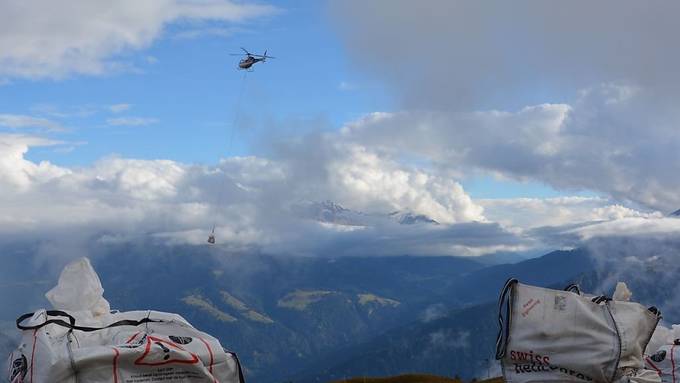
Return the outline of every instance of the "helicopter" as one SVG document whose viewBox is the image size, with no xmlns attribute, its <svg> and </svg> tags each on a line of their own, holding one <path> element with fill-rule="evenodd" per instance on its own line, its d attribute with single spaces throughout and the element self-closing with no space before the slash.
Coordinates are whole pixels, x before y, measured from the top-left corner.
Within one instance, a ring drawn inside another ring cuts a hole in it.
<svg viewBox="0 0 680 383">
<path fill-rule="evenodd" d="M 267 58 L 276 58 L 271 56 L 267 56 L 267 50 L 265 50 L 263 55 L 252 54 L 245 49 L 246 48 L 240 47 L 245 53 L 246 57 L 240 60 L 238 66 L 238 70 L 245 70 L 252 71 L 251 67 L 258 62 L 265 62 Z M 233 53 L 229 55 L 235 56 L 239 56 L 244 54 L 238 53 Z"/>
<path fill-rule="evenodd" d="M 241 47 L 246 57 L 240 60 L 238 66 L 238 70 L 243 70 L 252 71 L 251 67 L 255 64 L 259 62 L 265 62 L 267 58 L 275 58 L 267 55 L 267 50 L 265 50 L 263 55 L 253 54 L 249 53 L 245 48 Z M 208 238 L 207 242 L 212 245 L 216 243 L 215 230 L 215 223 L 213 226 Z M 236 56 L 234 55 L 242 56 L 242 53 L 232 53 L 229 55 Z M 242 79 L 245 80 L 245 74 Z"/>
</svg>

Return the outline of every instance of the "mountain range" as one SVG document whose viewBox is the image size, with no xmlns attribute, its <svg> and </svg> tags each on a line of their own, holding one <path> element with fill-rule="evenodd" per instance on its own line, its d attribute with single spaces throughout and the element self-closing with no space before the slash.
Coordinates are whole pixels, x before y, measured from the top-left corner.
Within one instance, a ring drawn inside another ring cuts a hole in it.
<svg viewBox="0 0 680 383">
<path fill-rule="evenodd" d="M 341 377 L 340 372 L 357 373 L 381 355 L 394 362 L 381 361 L 365 371 L 376 374 L 411 371 L 458 373 L 462 376 L 472 376 L 476 371 L 462 362 L 478 354 L 487 357 L 495 326 L 489 311 L 475 319 L 475 306 L 494 299 L 507 276 L 514 276 L 533 284 L 546 285 L 557 283 L 591 268 L 589 257 L 582 251 L 555 252 L 539 258 L 511 264 L 489 266 L 472 258 L 403 256 L 385 257 L 283 257 L 260 254 L 224 254 L 217 248 L 206 246 L 172 246 L 144 243 L 127 243 L 97 247 L 98 253 L 92 259 L 112 307 L 119 310 L 150 309 L 179 313 L 198 328 L 218 337 L 225 348 L 236 351 L 240 355 L 248 379 L 259 382 L 280 382 L 286 379 L 321 379 Z M 403 362 L 391 353 L 404 354 L 391 340 L 398 339 L 397 333 L 406 339 L 421 339 L 424 344 L 414 343 L 411 348 L 424 355 L 437 352 L 437 347 L 465 347 L 473 341 L 479 351 L 463 355 L 460 363 L 432 358 L 420 367 L 404 362 L 418 358 L 405 358 Z M 395 346 L 389 353 L 379 352 L 387 345 Z M 439 343 L 443 345 L 428 349 L 424 345 Z M 360 358 L 364 363 L 359 363 L 351 357 Z M 347 360 L 336 357 L 340 352 Z M 356 367 L 344 370 L 345 365 Z"/>
<path fill-rule="evenodd" d="M 556 251 L 529 260 L 523 255 L 503 253 L 480 257 L 428 256 L 409 255 L 397 256 L 336 256 L 329 254 L 313 257 L 267 254 L 257 252 L 231 253 L 214 246 L 169 245 L 147 237 L 143 240 L 110 243 L 94 242 L 85 250 L 99 274 L 111 307 L 122 311 L 148 309 L 179 313 L 198 328 L 219 338 L 224 347 L 238 353 L 250 382 L 321 382 L 361 375 L 391 375 L 416 372 L 470 378 L 487 376 L 494 367 L 491 355 L 497 329 L 495 300 L 506 279 L 512 277 L 529 284 L 559 288 L 571 282 L 579 282 L 586 291 L 606 293 L 619 278 L 628 281 L 638 300 L 645 302 L 662 302 L 668 318 L 680 318 L 680 310 L 671 305 L 673 292 L 658 288 L 658 283 L 673 286 L 672 260 L 656 260 L 643 269 L 629 268 L 627 273 L 615 272 L 584 249 Z M 48 305 L 42 294 L 57 282 L 54 263 L 39 262 L 42 246 L 36 243 L 4 247 L 9 260 L 0 275 L 12 294 L 0 294 L 0 304 L 11 309 L 0 312 L 0 352 L 6 352 L 16 340 L 17 332 L 9 329 L 15 316 Z M 405 225 L 438 225 L 433 219 L 405 212 L 375 215 L 351 211 L 331 202 L 300 205 L 298 213 L 318 222 L 342 225 L 363 225 L 379 219 Z"/>
</svg>

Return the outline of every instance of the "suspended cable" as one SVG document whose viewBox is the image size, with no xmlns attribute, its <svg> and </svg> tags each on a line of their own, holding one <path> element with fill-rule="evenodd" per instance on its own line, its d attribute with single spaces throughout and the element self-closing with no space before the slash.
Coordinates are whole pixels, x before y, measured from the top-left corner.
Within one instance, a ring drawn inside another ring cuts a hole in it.
<svg viewBox="0 0 680 383">
<path fill-rule="evenodd" d="M 241 112 L 241 105 L 245 87 L 248 71 L 243 71 L 243 75 L 240 82 L 240 88 L 236 102 L 236 106 L 232 123 L 230 129 L 226 154 L 226 158 L 230 157 L 232 153 L 233 143 L 240 118 Z M 217 207 L 222 207 L 228 175 L 225 173 L 222 178 L 221 186 L 218 191 L 218 200 Z M 211 231 L 208 238 L 208 243 L 215 244 L 215 231 L 218 218 L 216 212 L 213 221 Z"/>
</svg>

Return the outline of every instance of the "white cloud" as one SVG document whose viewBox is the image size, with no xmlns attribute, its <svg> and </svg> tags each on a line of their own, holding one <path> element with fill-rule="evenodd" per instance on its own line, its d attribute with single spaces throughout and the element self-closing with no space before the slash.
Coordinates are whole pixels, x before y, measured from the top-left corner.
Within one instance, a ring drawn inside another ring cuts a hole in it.
<svg viewBox="0 0 680 383">
<path fill-rule="evenodd" d="M 215 27 L 210 28 L 198 28 L 186 30 L 179 32 L 175 34 L 175 38 L 182 39 L 193 39 L 207 36 L 212 37 L 217 37 L 226 38 L 230 37 L 235 33 L 235 29 Z"/>
<path fill-rule="evenodd" d="M 614 204 L 597 208 L 593 212 L 593 219 L 596 220 L 598 219 L 611 221 L 614 220 L 621 220 L 625 218 L 663 218 L 664 214 L 658 211 L 644 212 L 629 208 L 618 204 Z"/>
<path fill-rule="evenodd" d="M 457 183 L 422 169 L 404 167 L 352 145 L 347 146 L 334 140 L 324 141 L 322 151 L 330 155 L 326 160 L 311 164 L 320 177 L 308 177 L 309 154 L 296 145 L 296 152 L 305 158 L 280 158 L 276 160 L 255 157 L 231 158 L 222 161 L 218 167 L 193 166 L 166 160 L 139 160 L 114 157 L 103 158 L 91 166 L 68 168 L 46 162 L 34 163 L 24 157 L 31 146 L 58 144 L 39 138 L 4 134 L 0 139 L 0 186 L 4 192 L 0 204 L 3 214 L 0 220 L 0 240 L 15 239 L 34 234 L 41 238 L 60 237 L 99 238 L 106 241 L 126 240 L 143 233 L 172 242 L 202 244 L 213 223 L 221 243 L 236 248 L 254 248 L 275 253 L 348 255 L 355 254 L 403 254 L 476 255 L 504 249 L 525 247 L 528 243 L 493 223 L 482 222 L 481 208 L 472 202 Z M 295 205 L 304 200 L 323 200 L 328 198 L 359 210 L 382 214 L 382 218 L 369 219 L 362 230 L 340 230 L 298 214 Z M 394 210 L 408 211 L 418 214 L 427 214 L 445 224 L 439 225 L 402 225 L 386 214 Z"/>
<path fill-rule="evenodd" d="M 355 0 L 334 0 L 329 3 L 336 27 L 355 65 L 386 84 L 409 109 L 467 110 L 502 106 L 529 98 L 535 103 L 550 101 L 536 98 L 550 96 L 560 99 L 571 96 L 580 89 L 603 83 L 622 81 L 677 96 L 680 74 L 676 69 L 680 64 L 680 52 L 666 48 L 675 43 L 680 27 L 674 16 L 680 11 L 680 2 L 642 2 L 634 0 L 570 1 L 555 4 L 531 0 L 503 1 L 464 1 L 430 0 L 425 6 L 409 0 L 376 0 L 369 3 Z"/>
<path fill-rule="evenodd" d="M 419 318 L 423 323 L 427 323 L 444 317 L 449 313 L 450 309 L 443 304 L 439 303 L 437 304 L 432 304 L 428 306 L 419 314 Z"/>
<path fill-rule="evenodd" d="M 554 246 L 573 246 L 601 235 L 648 233 L 650 222 L 665 221 L 658 212 L 643 212 L 616 204 L 604 198 L 582 197 L 543 199 L 471 200 L 457 182 L 432 169 L 407 166 L 391 160 L 389 156 L 343 140 L 334 133 L 299 140 L 273 154 L 273 158 L 249 157 L 224 159 L 217 167 L 189 165 L 167 160 L 139 160 L 114 157 L 103 158 L 91 166 L 68 168 L 45 162 L 35 163 L 24 156 L 32 146 L 62 144 L 41 138 L 16 135 L 0 135 L 0 187 L 4 191 L 0 203 L 0 242 L 33 234 L 43 238 L 91 238 L 103 241 L 129 241 L 143 234 L 170 243 L 202 244 L 213 223 L 221 243 L 238 250 L 257 248 L 261 251 L 281 254 L 386 255 L 456 255 L 473 256 L 498 252 L 522 252 Z M 319 201 L 331 199 L 349 208 L 366 213 L 354 216 L 363 221 L 360 229 L 346 230 L 339 226 L 311 220 L 296 209 L 301 201 Z M 425 224 L 403 225 L 385 214 L 394 210 L 423 214 L 438 221 L 440 225 Z M 669 226 L 668 233 L 678 228 Z"/>
<path fill-rule="evenodd" d="M 0 127 L 4 127 L 14 129 L 36 128 L 51 131 L 60 131 L 64 129 L 60 124 L 54 121 L 44 118 L 25 115 L 11 114 L 0 114 Z"/>
<path fill-rule="evenodd" d="M 633 293 L 633 300 L 641 300 L 644 304 L 657 306 L 663 311 L 664 319 L 677 322 L 680 317 L 680 304 L 675 293 L 680 287 L 677 276 L 680 271 L 680 234 L 680 218 L 644 218 L 636 217 L 622 219 L 575 228 L 564 234 L 576 235 L 584 249 L 588 251 L 595 263 L 600 282 L 595 291 L 612 291 L 617 281 L 626 281 Z"/>
<path fill-rule="evenodd" d="M 84 118 L 96 114 L 99 108 L 97 106 L 89 105 L 82 105 L 65 107 L 47 103 L 42 103 L 33 106 L 30 108 L 31 112 L 35 113 L 41 116 L 48 116 L 59 119 L 76 118 Z"/>
<path fill-rule="evenodd" d="M 651 218 L 660 218 L 664 215 L 657 211 L 642 211 L 623 206 L 606 198 L 598 197 L 557 197 L 553 198 L 521 198 L 499 199 L 488 199 L 474 200 L 484 208 L 485 216 L 492 221 L 501 223 L 505 225 L 526 229 L 537 228 L 545 226 L 553 226 L 557 227 L 592 222 L 609 221 L 632 217 Z"/>
<path fill-rule="evenodd" d="M 238 22 L 274 13 L 275 8 L 266 5 L 235 3 L 228 0 L 162 0 L 146 2 L 127 0 L 111 2 L 100 0 L 72 0 L 56 2 L 46 0 L 4 1 L 0 19 L 0 78 L 59 78 L 72 74 L 101 74 L 126 64 L 116 59 L 117 54 L 146 48 L 162 35 L 164 28 L 169 24 L 181 21 L 212 21 L 224 23 Z"/>
<path fill-rule="evenodd" d="M 438 348 L 453 349 L 462 349 L 469 348 L 470 344 L 469 337 L 470 339 L 470 332 L 466 331 L 454 331 L 450 329 L 443 330 L 438 330 L 429 334 L 429 338 L 430 346 Z"/>
<path fill-rule="evenodd" d="M 132 106 L 133 105 L 125 103 L 122 103 L 118 104 L 114 104 L 109 106 L 109 110 L 114 113 L 118 113 L 129 110 Z"/>
<path fill-rule="evenodd" d="M 666 237 L 677 237 L 680 232 L 680 219 L 676 218 L 652 217 L 654 218 L 640 217 L 627 217 L 624 218 L 577 228 L 567 232 L 570 233 L 575 233 L 583 240 L 590 240 L 594 238 L 607 237 L 614 238 L 624 236 L 636 237 L 634 236 L 655 237 L 659 236 Z"/>
<path fill-rule="evenodd" d="M 341 81 L 338 86 L 338 89 L 342 91 L 352 91 L 357 89 L 358 88 L 356 84 L 349 82 L 345 81 Z"/>
<path fill-rule="evenodd" d="M 461 185 L 453 180 L 432 175 L 420 170 L 405 168 L 397 163 L 381 157 L 364 147 L 353 145 L 343 148 L 346 155 L 331 163 L 328 170 L 335 176 L 331 178 L 331 188 L 349 194 L 342 200 L 350 200 L 352 205 L 362 210 L 371 210 L 377 200 L 388 206 L 376 206 L 380 209 L 401 210 L 409 210 L 426 215 L 441 223 L 449 223 L 473 221 L 483 221 L 482 208 L 474 203 L 464 191 Z"/>
<path fill-rule="evenodd" d="M 578 99 L 570 104 L 543 104 L 526 107 L 514 112 L 493 110 L 472 112 L 433 111 L 409 111 L 387 114 L 370 115 L 345 127 L 342 133 L 348 141 L 360 143 L 370 149 L 384 151 L 396 156 L 414 156 L 455 174 L 462 174 L 481 171 L 516 180 L 537 180 L 561 190 L 593 190 L 619 201 L 631 201 L 655 210 L 672 211 L 680 207 L 680 196 L 673 191 L 680 188 L 680 178 L 675 176 L 674 168 L 680 160 L 680 153 L 675 149 L 680 143 L 680 132 L 675 128 L 680 121 L 680 114 L 670 109 L 659 110 L 651 101 L 652 96 L 642 91 L 632 91 L 623 85 L 603 84 L 582 91 Z"/>
<path fill-rule="evenodd" d="M 147 55 L 145 58 L 145 61 L 149 64 L 157 64 L 159 61 L 160 60 L 156 57 L 151 55 Z"/>
<path fill-rule="evenodd" d="M 118 118 L 113 118 L 107 119 L 107 124 L 111 126 L 142 126 L 155 124 L 159 122 L 159 120 L 155 118 L 135 117 L 120 117 Z"/>
<path fill-rule="evenodd" d="M 41 184 L 69 173 L 68 169 L 63 169 L 55 166 L 47 162 L 36 163 L 26 160 L 24 157 L 30 147 L 45 146 L 57 145 L 61 142 L 36 137 L 17 135 L 0 134 L 0 175 L 0 185 L 2 185 L 3 194 L 3 198 L 7 198 L 12 195 L 12 191 L 24 191 L 29 190 L 37 184 Z M 10 201 L 5 201 L 7 208 L 11 207 Z M 3 215 L 7 219 L 7 215 Z"/>
<path fill-rule="evenodd" d="M 354 65 L 379 81 L 395 96 L 401 111 L 378 119 L 368 118 L 347 129 L 357 142 L 372 150 L 378 148 L 403 156 L 416 156 L 454 174 L 480 171 L 516 180 L 537 180 L 559 190 L 572 191 L 591 190 L 621 202 L 633 202 L 654 210 L 671 211 L 680 208 L 680 181 L 676 169 L 680 159 L 680 113 L 676 107 L 680 97 L 680 52 L 667 49 L 680 32 L 680 24 L 671 16 L 680 11 L 680 2 L 642 3 L 634 0 L 570 1 L 556 5 L 529 0 L 472 2 L 433 0 L 425 7 L 406 0 L 362 2 L 351 1 L 331 1 L 331 12 Z"/>
</svg>

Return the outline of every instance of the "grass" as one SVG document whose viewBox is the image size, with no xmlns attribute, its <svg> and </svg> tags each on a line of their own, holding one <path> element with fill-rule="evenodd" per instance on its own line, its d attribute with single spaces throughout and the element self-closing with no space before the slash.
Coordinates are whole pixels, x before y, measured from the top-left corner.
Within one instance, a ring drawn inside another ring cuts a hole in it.
<svg viewBox="0 0 680 383">
<path fill-rule="evenodd" d="M 212 315 L 216 319 L 223 322 L 234 322 L 238 319 L 220 310 L 212 304 L 210 300 L 204 298 L 199 295 L 190 295 L 182 298 L 182 302 L 188 305 L 193 306 Z"/>
<path fill-rule="evenodd" d="M 457 378 L 450 378 L 432 375 L 418 374 L 408 374 L 406 375 L 402 375 L 390 377 L 359 377 L 346 380 L 331 382 L 334 383 L 467 383 Z M 487 380 L 482 380 L 476 382 L 480 383 L 503 383 L 503 379 L 499 377 Z"/>
</svg>

